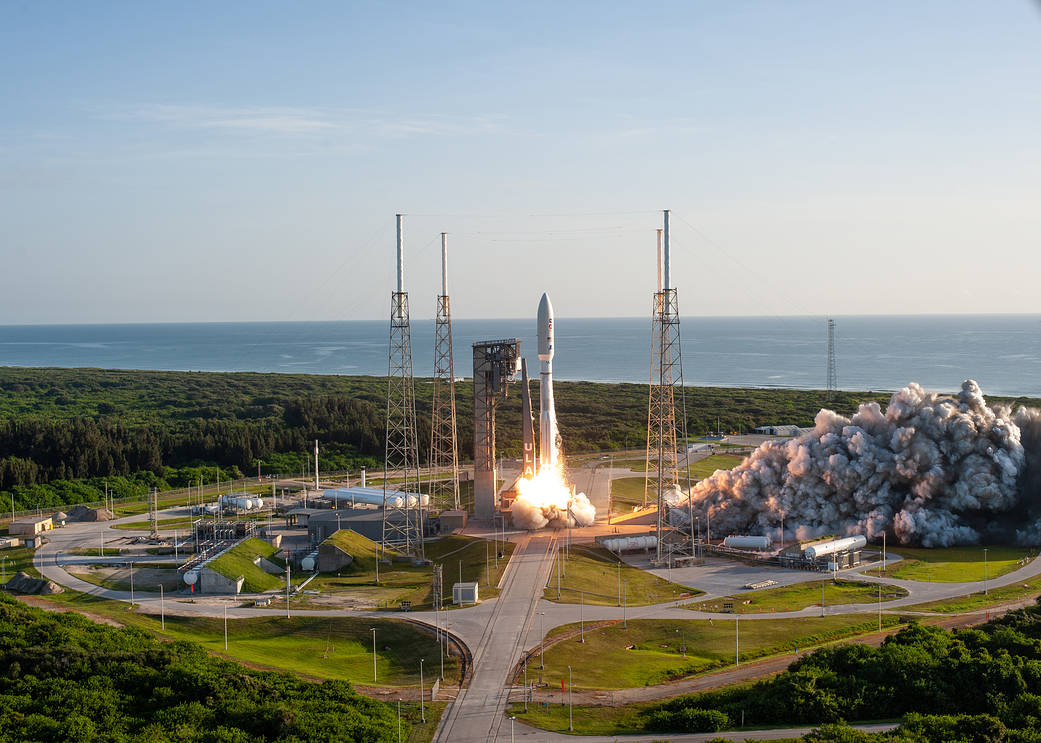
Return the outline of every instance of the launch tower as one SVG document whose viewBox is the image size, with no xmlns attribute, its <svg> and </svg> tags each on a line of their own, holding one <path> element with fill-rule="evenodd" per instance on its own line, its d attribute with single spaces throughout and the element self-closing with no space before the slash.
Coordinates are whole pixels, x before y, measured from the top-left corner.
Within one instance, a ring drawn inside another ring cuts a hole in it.
<svg viewBox="0 0 1041 743">
<path fill-rule="evenodd" d="M 384 549 L 391 548 L 420 558 L 424 556 L 421 498 L 388 499 L 387 479 L 392 475 L 403 478 L 398 489 L 405 494 L 419 494 L 419 485 L 416 416 L 408 299 L 403 280 L 402 215 L 396 216 L 397 278 L 396 290 L 391 294 L 391 311 L 388 369 L 384 476 L 384 501 L 381 544 Z"/>
<path fill-rule="evenodd" d="M 488 520 L 493 519 L 498 505 L 498 484 L 495 457 L 495 412 L 499 399 L 506 396 L 509 383 L 515 380 L 520 360 L 520 338 L 489 341 L 473 343 L 474 427 L 474 518 Z"/>
</svg>

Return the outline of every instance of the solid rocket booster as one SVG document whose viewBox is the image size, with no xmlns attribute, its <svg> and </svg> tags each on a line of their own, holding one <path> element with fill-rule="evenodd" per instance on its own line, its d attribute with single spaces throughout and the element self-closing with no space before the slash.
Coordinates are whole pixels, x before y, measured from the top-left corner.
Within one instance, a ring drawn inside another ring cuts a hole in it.
<svg viewBox="0 0 1041 743">
<path fill-rule="evenodd" d="M 548 294 L 543 293 L 538 309 L 538 355 L 540 362 L 540 431 L 539 464 L 540 471 L 546 468 L 554 469 L 557 465 L 558 449 L 557 443 L 558 435 L 553 396 L 552 379 L 552 361 L 554 354 L 553 310 Z"/>
<path fill-rule="evenodd" d="M 523 458 L 523 465 L 522 478 L 531 480 L 536 474 L 536 458 L 533 417 L 530 390 L 528 380 L 526 360 L 522 356 L 521 363 L 522 421 Z"/>
</svg>

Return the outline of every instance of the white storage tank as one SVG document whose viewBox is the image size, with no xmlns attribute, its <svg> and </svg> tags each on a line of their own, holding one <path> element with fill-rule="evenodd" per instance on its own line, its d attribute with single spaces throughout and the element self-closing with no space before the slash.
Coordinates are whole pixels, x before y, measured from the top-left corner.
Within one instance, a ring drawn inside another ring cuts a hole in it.
<svg viewBox="0 0 1041 743">
<path fill-rule="evenodd" d="M 318 562 L 318 551 L 315 550 L 304 557 L 301 561 L 301 569 L 308 572 L 315 570 Z"/>
<path fill-rule="evenodd" d="M 724 546 L 732 549 L 758 551 L 765 551 L 771 549 L 772 543 L 770 536 L 732 535 L 725 538 L 723 542 Z"/>
<path fill-rule="evenodd" d="M 616 537 L 603 540 L 602 544 L 608 550 L 616 554 L 628 551 L 656 548 L 657 538 L 652 535 L 644 535 L 646 536 L 622 537 Z"/>
<path fill-rule="evenodd" d="M 815 560 L 821 557 L 841 552 L 863 548 L 867 543 L 866 538 L 861 535 L 833 540 L 808 547 L 804 551 L 804 556 L 810 560 Z"/>
<path fill-rule="evenodd" d="M 183 580 L 187 585 L 192 586 L 198 582 L 199 576 L 199 570 L 190 570 L 183 574 Z"/>
</svg>

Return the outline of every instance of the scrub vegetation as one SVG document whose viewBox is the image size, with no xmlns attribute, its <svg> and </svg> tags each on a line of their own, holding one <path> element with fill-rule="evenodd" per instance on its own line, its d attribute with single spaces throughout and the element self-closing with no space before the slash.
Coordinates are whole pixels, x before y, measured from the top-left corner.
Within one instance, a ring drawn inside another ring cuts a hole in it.
<svg viewBox="0 0 1041 743">
<path fill-rule="evenodd" d="M 14 494 L 16 510 L 102 501 L 106 477 L 118 496 L 144 496 L 153 486 L 163 489 L 195 483 L 197 477 L 181 469 L 220 465 L 223 479 L 256 472 L 258 461 L 264 474 L 300 472 L 307 467 L 309 448 L 316 437 L 322 442 L 323 468 L 356 470 L 363 465 L 377 470 L 382 460 L 385 380 L 379 377 L 318 375 L 100 370 L 0 367 L 0 504 Z M 557 382 L 554 389 L 562 437 L 568 452 L 606 451 L 638 446 L 646 439 L 646 385 Z M 686 398 L 688 427 L 693 436 L 715 428 L 717 415 L 724 430 L 745 431 L 759 424 L 782 422 L 808 426 L 826 398 L 821 391 L 692 388 Z M 498 406 L 498 447 L 503 456 L 520 456 L 520 395 L 512 395 Z M 459 450 L 464 459 L 472 452 L 472 385 L 458 382 Z M 429 451 L 431 381 L 417 380 L 416 393 L 421 458 Z M 830 406 L 848 414 L 864 399 L 887 399 L 883 394 L 840 392 Z"/>
<path fill-rule="evenodd" d="M 334 729 L 338 739 L 391 743 L 397 740 L 397 719 L 390 705 L 362 697 L 346 681 L 309 682 L 291 674 L 250 670 L 233 662 L 213 657 L 200 645 L 189 642 L 161 642 L 140 629 L 106 627 L 74 614 L 56 615 L 23 605 L 12 598 L 0 594 L 0 714 L 0 739 L 7 741 L 122 741 L 136 743 L 243 741 L 326 741 Z M 406 721 L 405 735 L 412 729 Z"/>
</svg>

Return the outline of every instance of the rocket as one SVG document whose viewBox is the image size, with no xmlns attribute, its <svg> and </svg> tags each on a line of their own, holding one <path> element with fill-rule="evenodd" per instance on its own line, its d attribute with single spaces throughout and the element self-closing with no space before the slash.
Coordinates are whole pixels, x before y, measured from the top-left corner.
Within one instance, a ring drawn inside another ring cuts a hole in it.
<svg viewBox="0 0 1041 743">
<path fill-rule="evenodd" d="M 536 455 L 534 433 L 534 425 L 529 384 L 528 379 L 526 359 L 522 357 L 521 363 L 522 423 L 523 459 L 523 467 L 522 478 L 527 479 L 533 479 L 536 473 Z"/>
<path fill-rule="evenodd" d="M 552 361 L 554 354 L 553 310 L 548 294 L 543 293 L 538 309 L 538 357 L 540 361 L 540 424 L 539 467 L 540 471 L 547 468 L 552 469 L 556 467 L 558 455 L 558 433 L 554 406 L 552 382 Z"/>
</svg>

